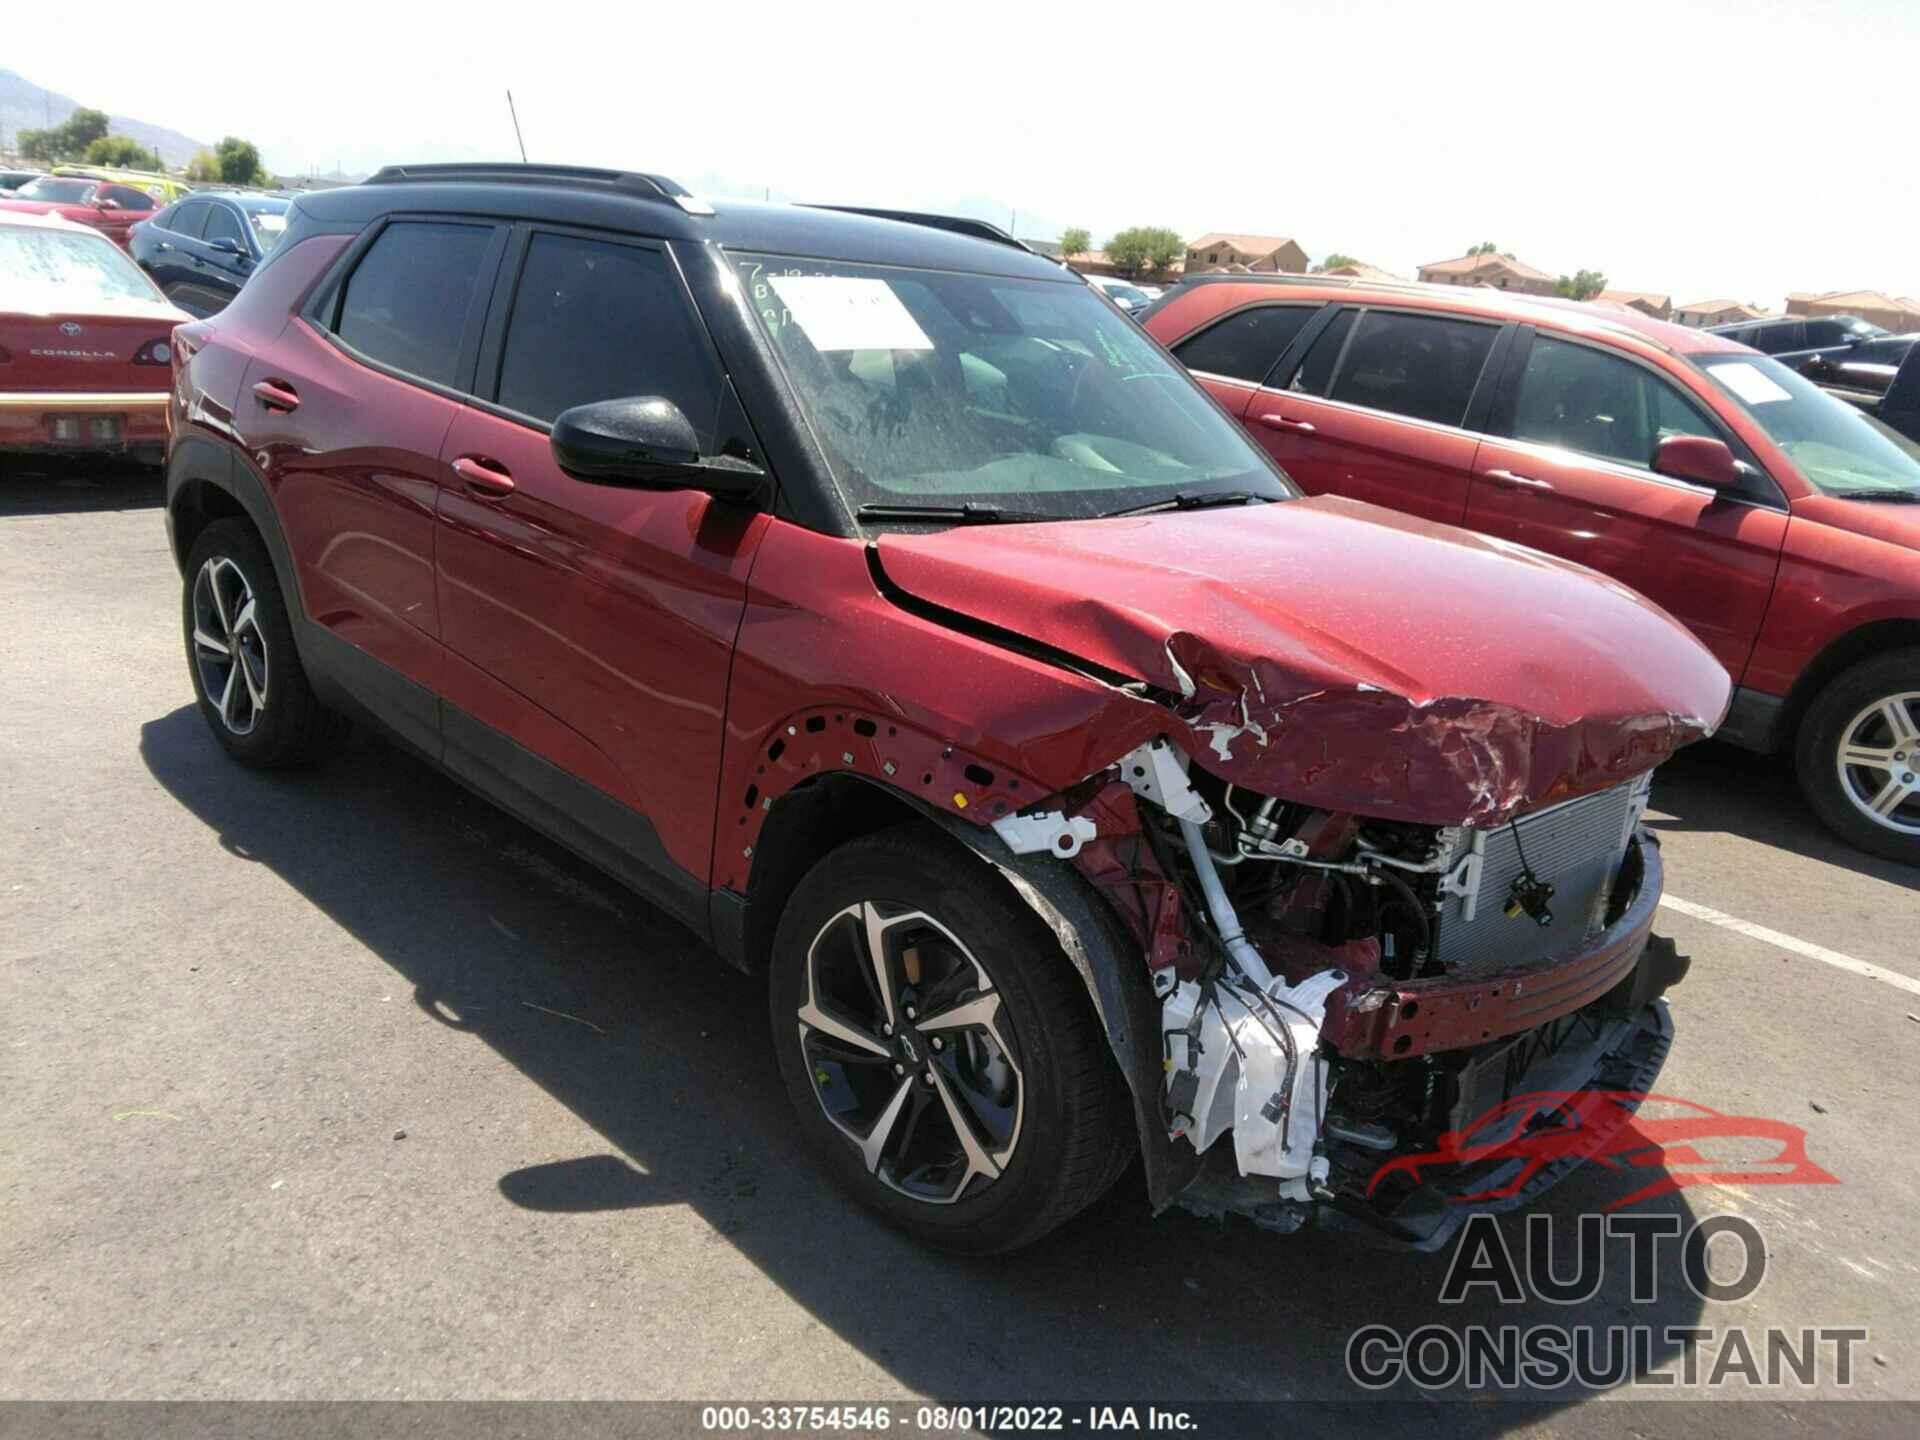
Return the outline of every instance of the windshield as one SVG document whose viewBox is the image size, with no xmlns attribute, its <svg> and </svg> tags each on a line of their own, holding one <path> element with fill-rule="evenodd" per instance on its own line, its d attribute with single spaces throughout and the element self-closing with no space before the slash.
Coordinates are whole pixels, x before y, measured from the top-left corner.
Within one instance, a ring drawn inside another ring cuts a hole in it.
<svg viewBox="0 0 1920 1440">
<path fill-rule="evenodd" d="M 98 186 L 97 181 L 51 177 L 43 177 L 30 182 L 15 193 L 17 198 L 64 204 L 83 204 L 89 202 Z"/>
<path fill-rule="evenodd" d="M 843 489 L 854 507 L 987 506 L 1006 519 L 1079 519 L 1160 501 L 1237 493 L 1276 500 L 1296 493 L 1261 452 L 1140 330 L 1074 280 L 1037 280 L 739 254 L 732 261 Z"/>
<path fill-rule="evenodd" d="M 105 236 L 17 226 L 0 226 L 0 308 L 39 313 L 73 311 L 97 302 L 131 300 L 151 303 L 163 297 L 133 262 Z"/>
<path fill-rule="evenodd" d="M 247 210 L 247 214 L 257 242 L 263 253 L 271 249 L 286 230 L 286 215 L 284 211 L 258 210 Z"/>
<path fill-rule="evenodd" d="M 1690 357 L 1721 390 L 1734 399 L 1767 433 L 1811 483 L 1824 493 L 1868 498 L 1877 493 L 1920 493 L 1920 447 L 1871 417 L 1820 389 L 1791 369 L 1765 357 L 1710 354 Z"/>
</svg>

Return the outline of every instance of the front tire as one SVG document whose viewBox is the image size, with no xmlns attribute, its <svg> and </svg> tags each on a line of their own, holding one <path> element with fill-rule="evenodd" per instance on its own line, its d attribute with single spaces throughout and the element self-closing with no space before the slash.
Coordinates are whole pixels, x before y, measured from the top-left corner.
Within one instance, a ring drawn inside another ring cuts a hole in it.
<svg viewBox="0 0 1920 1440">
<path fill-rule="evenodd" d="M 1820 819 L 1841 838 L 1869 853 L 1910 864 L 1920 864 L 1920 649 L 1904 649 L 1861 662 L 1831 681 L 1809 708 L 1800 726 L 1795 763 L 1802 791 Z"/>
<path fill-rule="evenodd" d="M 861 1201 L 930 1246 L 963 1253 L 992 1254 L 1030 1244 L 1089 1205 L 1112 1184 L 1131 1139 L 1131 1120 L 1123 1084 L 1080 980 L 1054 937 L 1004 880 L 964 847 L 928 826 L 913 824 L 857 840 L 828 854 L 798 885 L 781 918 L 773 949 L 770 995 L 775 1046 L 789 1095 L 826 1168 Z"/>
<path fill-rule="evenodd" d="M 346 730 L 345 721 L 324 707 L 314 695 L 296 651 L 288 611 L 269 557 L 255 531 L 242 520 L 224 519 L 208 525 L 197 538 L 188 556 L 183 592 L 183 620 L 189 669 L 202 715 L 217 741 L 240 763 L 269 769 L 308 762 L 326 752 Z"/>
</svg>

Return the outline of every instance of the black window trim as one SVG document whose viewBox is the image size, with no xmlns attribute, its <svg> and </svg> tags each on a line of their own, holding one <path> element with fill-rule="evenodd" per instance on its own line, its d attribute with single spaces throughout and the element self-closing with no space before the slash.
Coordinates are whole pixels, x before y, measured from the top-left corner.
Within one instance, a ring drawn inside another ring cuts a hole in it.
<svg viewBox="0 0 1920 1440">
<path fill-rule="evenodd" d="M 1334 302 L 1306 299 L 1274 299 L 1260 298 L 1241 304 L 1217 314 L 1165 346 L 1176 361 L 1193 376 L 1253 390 L 1261 390 L 1307 331 L 1319 332 L 1321 315 L 1337 307 Z M 1256 381 L 1187 366 L 1177 353 L 1179 349 L 1249 311 L 1282 308 L 1312 310 L 1317 314 L 1310 315 L 1269 367 L 1261 380 Z"/>
<path fill-rule="evenodd" d="M 1662 475 L 1645 466 L 1512 435 L 1519 386 L 1536 336 L 1543 333 L 1539 325 L 1529 323 L 1521 325 L 1500 384 L 1501 388 L 1487 436 L 1506 444 L 1579 457 L 1583 461 L 1629 478 L 1725 502 L 1786 513 L 1789 509 L 1784 493 L 1753 452 L 1713 409 L 1703 403 L 1692 389 L 1646 359 L 1601 339 L 1551 328 L 1543 332 L 1557 342 L 1586 347 L 1636 366 L 1676 391 L 1772 494 L 1768 495 L 1732 493 Z"/>
<path fill-rule="evenodd" d="M 1300 353 L 1290 350 L 1262 388 L 1278 394 L 1329 405 L 1358 414 L 1383 417 L 1437 431 L 1467 435 L 1487 434 L 1484 426 L 1503 376 L 1499 375 L 1520 325 L 1516 322 L 1435 307 L 1361 302 L 1349 304 L 1330 304 L 1322 323 L 1308 326 L 1296 340 Z M 1497 331 L 1460 421 L 1450 424 L 1332 398 L 1330 392 L 1342 374 L 1365 314 L 1374 311 L 1490 326 Z M 1286 389 L 1304 362 L 1312 342 L 1343 310 L 1355 312 L 1354 322 L 1347 331 L 1329 374 L 1325 394 Z"/>
<path fill-rule="evenodd" d="M 499 217 L 449 211 L 387 213 L 369 224 L 346 249 L 298 312 L 331 346 L 361 366 L 449 400 L 470 404 L 486 307 L 498 283 L 498 273 L 512 223 Z M 463 326 L 453 383 L 444 383 L 409 372 L 357 350 L 339 335 L 337 325 L 348 282 L 363 259 L 390 226 L 402 223 L 431 223 L 485 227 L 494 232 L 488 248 L 483 254 L 474 298 Z"/>
</svg>

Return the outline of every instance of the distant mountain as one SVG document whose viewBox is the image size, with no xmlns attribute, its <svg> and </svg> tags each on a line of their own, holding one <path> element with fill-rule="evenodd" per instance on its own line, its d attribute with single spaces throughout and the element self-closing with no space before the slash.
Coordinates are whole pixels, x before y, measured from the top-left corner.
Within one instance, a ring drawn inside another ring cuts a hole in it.
<svg viewBox="0 0 1920 1440">
<path fill-rule="evenodd" d="M 6 148 L 13 148 L 19 130 L 45 128 L 63 123 L 83 102 L 46 90 L 13 71 L 0 68 L 0 135 L 4 135 Z M 212 148 L 206 143 L 168 128 L 122 115 L 110 115 L 110 133 L 128 137 L 156 151 L 169 166 L 185 166 L 199 150 Z"/>
</svg>

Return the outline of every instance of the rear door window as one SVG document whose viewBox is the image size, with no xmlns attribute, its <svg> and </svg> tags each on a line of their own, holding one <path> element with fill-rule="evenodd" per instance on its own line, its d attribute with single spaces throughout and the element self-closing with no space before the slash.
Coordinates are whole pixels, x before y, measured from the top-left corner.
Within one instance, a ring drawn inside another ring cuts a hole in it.
<svg viewBox="0 0 1920 1440">
<path fill-rule="evenodd" d="M 1291 391 L 1314 396 L 1324 396 L 1358 312 L 1349 309 L 1340 311 L 1313 342 L 1288 387 Z"/>
<path fill-rule="evenodd" d="M 1435 315 L 1373 310 L 1362 314 L 1329 393 L 1331 399 L 1443 425 L 1461 424 L 1488 355 L 1499 332 L 1499 326 Z"/>
<path fill-rule="evenodd" d="M 474 330 L 482 279 L 492 280 L 491 257 L 495 226 L 441 221 L 401 221 L 384 227 L 346 281 L 335 328 L 340 340 L 366 358 L 431 382 L 454 386 L 469 333 Z"/>
<path fill-rule="evenodd" d="M 1756 339 L 1750 342 L 1757 348 L 1768 354 L 1777 354 L 1801 348 L 1801 326 L 1795 322 L 1773 324 L 1761 328 Z"/>
<path fill-rule="evenodd" d="M 207 201 L 186 201 L 175 207 L 171 214 L 172 218 L 164 221 L 166 228 L 178 234 L 195 239 L 202 237 L 208 215 L 213 207 Z"/>
<path fill-rule="evenodd" d="M 712 447 L 721 395 L 721 369 L 672 263 L 660 250 L 557 233 L 536 233 L 531 239 L 516 291 L 501 356 L 497 400 L 502 407 L 547 423 L 572 406 L 615 398 L 661 396 L 676 404 L 691 423 L 705 451 Z"/>
<path fill-rule="evenodd" d="M 1300 330 L 1320 309 L 1315 305 L 1261 305 L 1230 315 L 1175 346 L 1172 353 L 1190 369 L 1258 384 L 1262 382 Z"/>
</svg>

